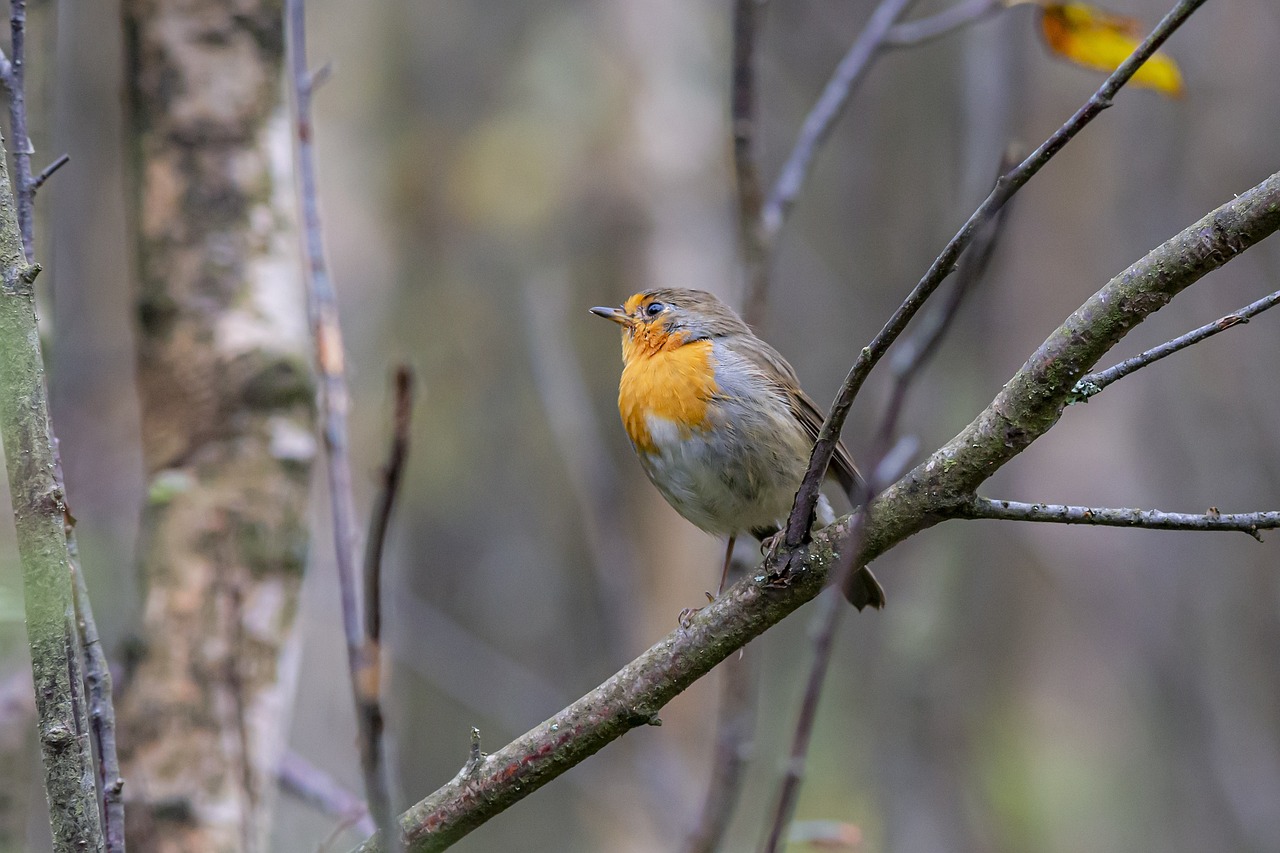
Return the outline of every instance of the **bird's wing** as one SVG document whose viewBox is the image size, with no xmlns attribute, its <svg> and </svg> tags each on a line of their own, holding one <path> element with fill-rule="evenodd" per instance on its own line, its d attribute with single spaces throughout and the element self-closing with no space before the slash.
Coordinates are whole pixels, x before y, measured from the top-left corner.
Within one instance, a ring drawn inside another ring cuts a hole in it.
<svg viewBox="0 0 1280 853">
<path fill-rule="evenodd" d="M 807 395 L 797 388 L 788 395 L 791 409 L 811 439 L 816 441 L 824 421 L 824 415 Z M 862 481 L 861 475 L 843 441 L 838 441 L 829 469 L 836 477 L 847 495 L 854 497 L 853 493 Z"/>
<path fill-rule="evenodd" d="M 758 338 L 751 338 L 747 346 L 738 348 L 741 353 L 756 363 L 767 376 L 772 379 L 780 392 L 785 395 L 789 407 L 811 440 L 816 441 L 824 421 L 824 414 L 801 389 L 798 378 L 789 363 L 771 346 Z M 845 445 L 840 441 L 836 446 L 829 470 L 837 479 L 846 493 L 851 496 L 863 479 Z"/>
</svg>

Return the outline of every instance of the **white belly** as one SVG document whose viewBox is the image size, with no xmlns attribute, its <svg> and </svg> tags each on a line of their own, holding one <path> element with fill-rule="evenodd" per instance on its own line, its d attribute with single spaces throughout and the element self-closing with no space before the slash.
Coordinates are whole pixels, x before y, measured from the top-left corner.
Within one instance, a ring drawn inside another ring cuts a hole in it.
<svg viewBox="0 0 1280 853">
<path fill-rule="evenodd" d="M 701 529 L 713 534 L 724 535 L 783 525 L 808 462 L 808 442 L 804 436 L 766 448 L 731 431 L 717 430 L 683 435 L 673 422 L 651 414 L 645 419 L 655 452 L 638 454 L 645 471 L 661 493 L 680 514 Z M 817 523 L 824 526 L 835 519 L 825 497 L 819 503 Z"/>
</svg>

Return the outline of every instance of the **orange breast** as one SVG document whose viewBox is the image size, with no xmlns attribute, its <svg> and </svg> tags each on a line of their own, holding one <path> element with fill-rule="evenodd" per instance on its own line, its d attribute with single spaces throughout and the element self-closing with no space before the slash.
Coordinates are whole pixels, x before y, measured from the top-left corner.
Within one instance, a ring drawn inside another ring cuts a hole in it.
<svg viewBox="0 0 1280 853">
<path fill-rule="evenodd" d="M 686 436 L 708 425 L 709 402 L 719 390 L 715 382 L 711 340 L 700 340 L 681 345 L 677 340 L 659 348 L 637 347 L 630 350 L 624 345 L 625 365 L 622 374 L 619 393 L 619 410 L 627 433 L 638 450 L 651 453 L 657 450 L 649 431 L 648 420 L 650 416 L 657 416 L 677 425 L 681 435 Z"/>
</svg>

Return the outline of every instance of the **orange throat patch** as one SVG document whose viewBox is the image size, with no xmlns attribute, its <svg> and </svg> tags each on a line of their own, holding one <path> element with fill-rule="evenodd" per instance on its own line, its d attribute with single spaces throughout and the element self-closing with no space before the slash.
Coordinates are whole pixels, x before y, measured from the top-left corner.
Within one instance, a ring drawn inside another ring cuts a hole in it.
<svg viewBox="0 0 1280 853">
<path fill-rule="evenodd" d="M 649 417 L 658 417 L 675 425 L 682 439 L 708 426 L 709 403 L 719 390 L 715 380 L 711 340 L 699 340 L 685 343 L 682 335 L 658 335 L 654 329 L 637 329 L 635 336 L 623 333 L 624 367 L 619 388 L 619 410 L 627 433 L 637 450 L 646 453 L 656 452 L 657 448 L 649 429 Z"/>
</svg>

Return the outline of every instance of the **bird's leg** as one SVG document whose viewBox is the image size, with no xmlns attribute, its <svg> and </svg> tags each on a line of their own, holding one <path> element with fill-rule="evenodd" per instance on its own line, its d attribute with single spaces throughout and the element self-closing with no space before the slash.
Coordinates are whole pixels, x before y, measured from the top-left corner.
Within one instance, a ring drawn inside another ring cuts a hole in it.
<svg viewBox="0 0 1280 853">
<path fill-rule="evenodd" d="M 719 586 L 715 597 L 709 593 L 705 593 L 709 603 L 714 601 L 723 591 L 727 581 L 737 534 L 729 535 Z M 692 617 L 703 608 L 686 608 L 679 613 L 678 620 L 681 628 L 687 628 Z"/>
<path fill-rule="evenodd" d="M 722 593 L 727 582 L 736 539 L 736 534 L 731 534 L 728 539 L 720 583 L 717 592 L 717 597 Z"/>
</svg>

